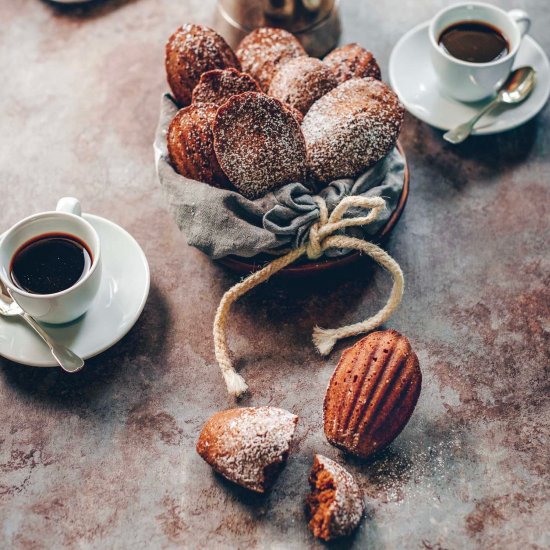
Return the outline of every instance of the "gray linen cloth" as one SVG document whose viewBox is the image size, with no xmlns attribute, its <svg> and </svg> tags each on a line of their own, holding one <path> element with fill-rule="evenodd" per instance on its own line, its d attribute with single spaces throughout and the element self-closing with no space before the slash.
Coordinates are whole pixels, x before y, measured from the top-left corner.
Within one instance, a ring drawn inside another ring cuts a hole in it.
<svg viewBox="0 0 550 550">
<path fill-rule="evenodd" d="M 300 182 L 290 183 L 256 200 L 248 200 L 237 192 L 221 189 L 178 175 L 170 164 L 167 150 L 166 135 L 170 121 L 178 110 L 170 95 L 165 93 L 161 101 L 160 117 L 154 145 L 157 173 L 171 212 L 179 228 L 186 235 L 188 244 L 196 247 L 214 259 L 230 255 L 252 257 L 262 253 L 279 254 L 291 248 L 299 246 L 307 240 L 310 228 L 319 218 L 319 209 L 313 198 L 315 192 Z M 396 148 L 356 179 L 337 179 L 317 193 L 325 200 L 330 213 L 343 197 L 351 195 L 380 196 L 386 200 L 386 207 L 376 222 L 364 227 L 347 228 L 344 232 L 348 235 L 366 239 L 372 238 L 386 223 L 397 206 L 403 188 L 405 164 L 401 155 Z M 346 218 L 365 214 L 359 207 L 347 211 Z M 331 256 L 346 254 L 346 250 L 330 250 L 325 253 Z"/>
</svg>

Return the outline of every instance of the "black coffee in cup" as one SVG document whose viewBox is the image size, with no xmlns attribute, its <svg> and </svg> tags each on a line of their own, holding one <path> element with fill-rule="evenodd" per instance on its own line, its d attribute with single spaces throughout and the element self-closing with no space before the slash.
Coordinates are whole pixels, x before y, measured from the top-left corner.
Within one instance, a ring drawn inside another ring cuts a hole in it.
<svg viewBox="0 0 550 550">
<path fill-rule="evenodd" d="M 454 23 L 443 30 L 439 37 L 438 42 L 441 48 L 449 54 L 457 59 L 473 63 L 486 63 L 497 60 L 505 56 L 509 53 L 509 43 L 500 31 L 500 30 L 484 22 L 478 21 L 462 21 Z"/>
<path fill-rule="evenodd" d="M 24 291 L 35 294 L 51 294 L 63 291 L 73 286 L 87 273 L 93 261 L 92 255 L 87 246 L 75 236 L 60 233 L 40 235 L 26 243 L 17 250 L 12 259 L 10 269 L 10 275 L 14 284 Z"/>
</svg>

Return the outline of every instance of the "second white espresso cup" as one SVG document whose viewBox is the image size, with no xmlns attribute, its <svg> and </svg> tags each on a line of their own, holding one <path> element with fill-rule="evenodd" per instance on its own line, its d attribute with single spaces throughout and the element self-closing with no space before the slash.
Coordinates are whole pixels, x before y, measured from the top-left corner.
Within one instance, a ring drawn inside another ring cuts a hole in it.
<svg viewBox="0 0 550 550">
<path fill-rule="evenodd" d="M 467 2 L 446 7 L 434 17 L 429 27 L 429 34 L 432 63 L 437 76 L 441 90 L 447 95 L 460 101 L 471 102 L 483 99 L 493 94 L 504 82 L 510 73 L 522 39 L 530 27 L 530 19 L 526 12 L 519 10 L 505 11 L 493 5 L 477 2 Z M 440 46 L 439 41 L 441 34 L 450 26 L 457 23 L 471 21 L 485 23 L 499 30 L 508 42 L 508 53 L 503 57 L 490 62 L 482 63 L 469 62 L 453 57 Z"/>
<path fill-rule="evenodd" d="M 87 311 L 96 295 L 101 281 L 101 257 L 99 236 L 91 224 L 81 217 L 81 208 L 79 200 L 67 197 L 60 200 L 55 211 L 44 212 L 27 217 L 16 224 L 0 238 L 0 278 L 14 299 L 24 311 L 40 321 L 55 324 L 69 322 L 79 317 Z M 14 257 L 21 248 L 38 237 L 52 233 L 60 233 L 75 237 L 86 245 L 92 256 L 92 262 L 86 273 L 72 286 L 62 291 L 50 294 L 38 294 L 27 292 L 16 285 L 11 276 L 11 265 Z"/>
</svg>

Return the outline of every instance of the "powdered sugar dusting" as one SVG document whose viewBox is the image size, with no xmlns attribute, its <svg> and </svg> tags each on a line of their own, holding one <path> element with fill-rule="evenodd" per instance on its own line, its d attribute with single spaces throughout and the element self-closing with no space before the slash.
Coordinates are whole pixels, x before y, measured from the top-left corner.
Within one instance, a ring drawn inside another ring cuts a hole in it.
<svg viewBox="0 0 550 550">
<path fill-rule="evenodd" d="M 304 181 L 306 172 L 306 153 L 305 142 L 299 124 L 289 110 L 284 107 L 281 102 L 264 94 L 252 92 L 248 92 L 231 98 L 219 108 L 213 128 L 215 153 L 223 170 L 230 180 L 245 197 L 255 199 L 272 190 L 288 183 Z"/>
<path fill-rule="evenodd" d="M 253 31 L 244 38 L 239 45 L 236 54 L 242 66 L 243 71 L 252 75 L 259 83 L 263 90 L 267 91 L 279 63 L 292 58 L 307 55 L 300 43 L 292 34 L 282 29 L 263 27 Z"/>
<path fill-rule="evenodd" d="M 168 82 L 180 106 L 184 106 L 190 103 L 192 91 L 203 73 L 210 70 L 232 67 L 240 68 L 240 65 L 234 53 L 222 37 L 213 30 L 207 27 L 194 24 L 183 24 L 170 38 L 166 46 L 166 67 Z"/>
<path fill-rule="evenodd" d="M 285 410 L 272 407 L 251 407 L 225 411 L 217 414 L 233 413 L 231 417 L 217 433 L 217 440 L 210 443 L 216 450 L 214 460 L 209 462 L 217 470 L 230 480 L 243 486 L 256 491 L 263 492 L 273 480 L 266 478 L 266 468 L 273 468 L 282 465 L 286 460 L 298 417 Z M 272 475 L 277 473 L 270 469 Z"/>
<path fill-rule="evenodd" d="M 353 78 L 360 78 L 371 77 L 377 79 L 381 79 L 381 71 L 372 53 L 356 43 L 351 43 L 334 50 L 325 57 L 324 61 L 328 67 L 332 70 L 340 83 L 344 82 Z"/>
<path fill-rule="evenodd" d="M 237 95 L 249 91 L 261 92 L 258 83 L 249 75 L 232 68 L 222 70 L 214 70 L 203 73 L 197 86 L 194 88 L 192 98 L 193 103 L 210 103 L 218 105 L 222 104 L 233 95 Z"/>
<path fill-rule="evenodd" d="M 306 141 L 309 167 L 315 177 L 321 182 L 325 182 L 344 177 L 354 177 L 386 155 L 394 146 L 400 131 L 404 114 L 404 110 L 395 93 L 385 84 L 372 78 L 348 80 L 331 91 L 314 103 L 304 118 L 302 129 Z"/>
<path fill-rule="evenodd" d="M 335 489 L 334 494 L 334 499 L 329 508 L 329 513 L 331 514 L 330 529 L 331 533 L 335 536 L 343 536 L 352 532 L 360 522 L 364 512 L 364 503 L 361 489 L 356 482 L 351 474 L 341 466 L 334 461 L 321 455 L 315 455 L 315 461 L 325 470 L 331 475 Z"/>
<path fill-rule="evenodd" d="M 301 56 L 281 63 L 271 82 L 269 89 L 269 94 L 305 114 L 314 102 L 331 90 L 336 87 L 338 83 L 334 74 L 322 61 L 314 58 Z"/>
</svg>

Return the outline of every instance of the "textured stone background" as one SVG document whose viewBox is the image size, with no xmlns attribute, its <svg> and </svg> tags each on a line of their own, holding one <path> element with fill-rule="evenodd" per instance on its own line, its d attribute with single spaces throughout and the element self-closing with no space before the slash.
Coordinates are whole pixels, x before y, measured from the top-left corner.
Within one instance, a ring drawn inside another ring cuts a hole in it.
<svg viewBox="0 0 550 550">
<path fill-rule="evenodd" d="M 343 461 L 343 457 L 325 441 L 321 429 L 321 405 L 326 384 L 344 343 L 328 360 L 319 359 L 309 342 L 312 325 L 335 326 L 365 317 L 385 300 L 390 284 L 385 275 L 366 262 L 349 271 L 319 280 L 288 283 L 274 281 L 243 299 L 234 310 L 231 343 L 253 391 L 245 404 L 282 406 L 300 415 L 296 449 L 271 495 L 254 497 L 215 476 L 193 449 L 202 422 L 213 412 L 230 405 L 212 355 L 211 324 L 219 297 L 238 278 L 188 246 L 167 214 L 153 168 L 152 140 L 163 83 L 163 44 L 170 33 L 183 21 L 209 22 L 215 3 L 211 0 L 98 0 L 85 7 L 61 7 L 38 0 L 2 0 L 0 4 L 0 186 L 4 205 L 3 228 L 30 213 L 52 206 L 61 195 L 77 195 L 87 210 L 111 218 L 131 231 L 146 251 L 152 270 L 152 291 L 141 320 L 120 344 L 89 362 L 82 374 L 67 376 L 57 369 L 33 369 L 0 360 L 0 548 L 322 548 L 305 528 L 302 503 L 307 491 L 307 473 L 315 451 Z M 362 548 L 548 548 L 548 473 L 550 285 L 550 112 L 548 108 L 521 129 L 498 136 L 473 139 L 458 148 L 443 143 L 440 133 L 409 117 L 402 135 L 412 170 L 412 190 L 406 212 L 387 246 L 407 274 L 406 298 L 390 325 L 410 337 L 424 372 L 423 392 L 411 422 L 391 448 L 369 463 L 347 462 L 365 490 L 369 512 L 355 538 L 338 546 Z M 408 28 L 426 19 L 448 2 L 432 0 L 343 1 L 344 41 L 355 40 L 374 50 L 385 71 L 392 46 Z M 548 0 L 498 1 L 505 8 L 522 7 L 535 16 L 532 35 L 550 50 Z"/>
</svg>

